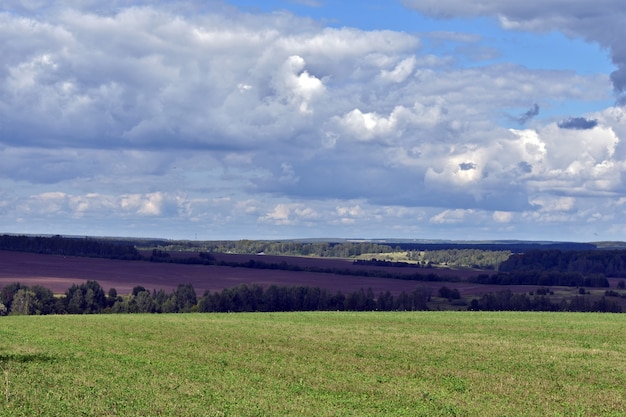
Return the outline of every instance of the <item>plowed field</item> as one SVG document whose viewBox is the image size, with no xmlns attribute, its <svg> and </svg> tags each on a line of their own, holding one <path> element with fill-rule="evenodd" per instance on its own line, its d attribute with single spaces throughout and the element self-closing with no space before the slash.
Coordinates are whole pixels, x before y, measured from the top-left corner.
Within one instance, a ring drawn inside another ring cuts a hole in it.
<svg viewBox="0 0 626 417">
<path fill-rule="evenodd" d="M 388 290 L 395 294 L 405 291 L 411 291 L 418 286 L 429 286 L 436 290 L 445 284 L 438 282 L 425 282 L 396 279 L 375 278 L 324 273 L 245 268 L 239 267 L 172 264 L 141 261 L 125 261 L 105 259 L 35 254 L 18 252 L 0 251 L 0 287 L 16 281 L 26 285 L 41 285 L 57 293 L 62 293 L 74 283 L 79 284 L 88 280 L 96 280 L 107 291 L 112 287 L 122 294 L 130 292 L 134 286 L 141 285 L 148 289 L 162 289 L 168 292 L 181 284 L 192 284 L 198 294 L 202 294 L 205 290 L 216 291 L 242 284 L 277 285 L 293 285 L 312 286 L 345 292 L 371 288 L 375 294 Z M 245 262 L 250 259 L 267 263 L 278 263 L 282 262 L 303 267 L 315 266 L 321 268 L 386 270 L 398 274 L 430 273 L 434 270 L 353 265 L 349 260 L 249 255 L 236 255 L 216 254 L 217 259 L 232 262 Z M 437 273 L 460 275 L 467 274 L 467 272 L 437 270 Z M 455 288 L 476 287 L 466 283 L 451 283 Z M 172 256 L 189 257 L 196 254 L 172 254 Z"/>
</svg>

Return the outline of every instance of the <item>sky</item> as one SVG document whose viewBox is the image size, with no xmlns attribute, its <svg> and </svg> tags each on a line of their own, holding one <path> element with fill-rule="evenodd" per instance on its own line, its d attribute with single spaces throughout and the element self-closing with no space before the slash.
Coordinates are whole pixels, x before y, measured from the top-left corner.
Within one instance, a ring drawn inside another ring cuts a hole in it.
<svg viewBox="0 0 626 417">
<path fill-rule="evenodd" d="M 336 1 L 326 0 L 214 1 L 178 0 L 108 1 L 4 0 L 0 5 L 0 233 L 146 237 L 199 240 L 329 238 L 593 241 L 626 239 L 626 42 L 626 7 L 623 0 L 528 0 L 521 2 L 494 0 L 386 0 Z"/>
</svg>

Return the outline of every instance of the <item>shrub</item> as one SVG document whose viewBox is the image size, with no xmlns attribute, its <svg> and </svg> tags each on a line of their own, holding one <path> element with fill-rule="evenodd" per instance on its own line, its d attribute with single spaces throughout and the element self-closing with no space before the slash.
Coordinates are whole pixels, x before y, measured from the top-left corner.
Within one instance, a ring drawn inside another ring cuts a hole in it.
<svg viewBox="0 0 626 417">
<path fill-rule="evenodd" d="M 450 289 L 446 286 L 442 286 L 439 290 L 438 292 L 440 297 L 450 299 L 450 300 L 455 299 L 460 299 L 460 293 L 458 289 Z"/>
</svg>

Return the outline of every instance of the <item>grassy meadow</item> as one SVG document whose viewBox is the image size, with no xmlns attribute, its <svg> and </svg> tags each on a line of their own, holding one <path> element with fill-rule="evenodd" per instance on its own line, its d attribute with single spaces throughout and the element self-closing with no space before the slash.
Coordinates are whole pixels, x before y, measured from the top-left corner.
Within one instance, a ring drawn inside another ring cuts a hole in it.
<svg viewBox="0 0 626 417">
<path fill-rule="evenodd" d="M 0 317 L 0 416 L 280 416 L 626 416 L 626 315 L 585 313 L 449 312 L 378 313 L 313 312 L 309 313 L 266 313 L 143 315 L 12 316 Z"/>
</svg>

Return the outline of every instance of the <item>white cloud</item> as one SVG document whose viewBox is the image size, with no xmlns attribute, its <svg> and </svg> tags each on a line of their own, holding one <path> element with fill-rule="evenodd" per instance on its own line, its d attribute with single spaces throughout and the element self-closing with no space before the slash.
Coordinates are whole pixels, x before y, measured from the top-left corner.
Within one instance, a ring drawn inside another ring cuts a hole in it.
<svg viewBox="0 0 626 417">
<path fill-rule="evenodd" d="M 493 220 L 497 223 L 510 223 L 513 217 L 513 213 L 510 212 L 496 211 L 493 214 Z"/>
<path fill-rule="evenodd" d="M 534 200 L 533 203 L 541 207 L 540 211 L 547 212 L 566 212 L 571 211 L 575 208 L 576 199 L 572 197 L 555 197 L 545 196 L 543 197 L 539 197 Z"/>
<path fill-rule="evenodd" d="M 289 102 L 297 106 L 300 112 L 304 114 L 314 112 L 310 108 L 311 102 L 317 97 L 321 95 L 326 91 L 322 81 L 308 73 L 305 69 L 305 61 L 301 56 L 293 55 L 288 58 L 283 64 L 280 70 L 276 75 L 273 84 L 281 96 Z"/>
<path fill-rule="evenodd" d="M 411 57 L 404 59 L 396 65 L 393 70 L 387 70 L 383 69 L 381 72 L 381 78 L 397 83 L 401 83 L 405 81 L 412 73 L 415 67 L 417 61 L 415 56 L 411 56 Z"/>
<path fill-rule="evenodd" d="M 595 102 L 612 97 L 609 75 L 533 69 L 508 63 L 462 66 L 450 50 L 423 49 L 422 35 L 435 42 L 455 42 L 479 48 L 482 38 L 474 34 L 443 32 L 420 35 L 390 30 L 377 31 L 323 27 L 320 22 L 285 13 L 247 14 L 227 5 L 147 1 L 128 8 L 125 2 L 55 2 L 46 9 L 14 1 L 0 5 L 0 30 L 0 186 L 1 208 L 7 229 L 19 218 L 106 219 L 148 228 L 158 224 L 191 221 L 219 231 L 297 231 L 300 226 L 329 236 L 329 232 L 361 233 L 391 230 L 415 234 L 429 225 L 495 224 L 506 228 L 547 218 L 594 219 L 595 224 L 619 217 L 622 207 L 606 203 L 624 196 L 626 118 L 620 106 L 580 116 L 598 121 L 592 130 L 559 129 L 559 102 Z M 492 1 L 475 4 L 439 0 L 411 3 L 412 7 L 440 16 L 504 16 L 507 25 L 526 30 L 553 28 L 610 46 L 618 65 L 620 45 L 572 20 L 550 1 L 536 10 L 550 10 L 549 17 L 523 5 L 514 6 Z M 536 105 L 541 108 L 538 117 L 511 131 L 507 117 Z M 573 2 L 578 12 L 594 6 Z M 620 86 L 620 71 L 613 78 L 613 86 Z M 610 13 L 600 13 L 612 24 Z"/>
<path fill-rule="evenodd" d="M 472 215 L 475 211 L 471 210 L 453 209 L 455 210 L 445 210 L 437 214 L 430 218 L 429 222 L 436 224 L 455 224 L 467 221 L 466 220 L 468 215 Z"/>
<path fill-rule="evenodd" d="M 362 208 L 357 204 L 358 205 L 350 206 L 340 206 L 336 208 L 337 214 L 340 216 L 360 217 L 364 215 L 364 212 Z"/>
<path fill-rule="evenodd" d="M 310 207 L 307 207 L 302 204 L 277 204 L 274 208 L 258 219 L 262 222 L 267 222 L 279 225 L 291 225 L 315 219 L 318 217 L 318 213 Z"/>
</svg>

